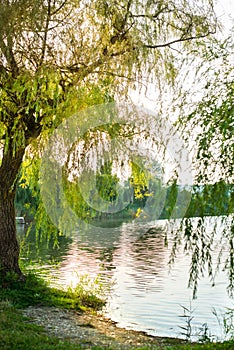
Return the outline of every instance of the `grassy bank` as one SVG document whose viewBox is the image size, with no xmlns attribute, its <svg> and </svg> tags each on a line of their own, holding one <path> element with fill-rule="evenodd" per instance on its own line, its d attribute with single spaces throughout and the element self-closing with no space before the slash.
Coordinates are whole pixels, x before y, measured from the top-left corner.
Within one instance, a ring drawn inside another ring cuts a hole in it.
<svg viewBox="0 0 234 350">
<path fill-rule="evenodd" d="M 32 273 L 27 275 L 26 282 L 24 283 L 18 281 L 11 276 L 4 283 L 3 288 L 0 288 L 0 300 L 8 300 L 15 308 L 22 308 L 33 305 L 56 306 L 70 309 L 85 310 L 85 308 L 99 309 L 106 303 L 90 291 L 86 291 L 83 284 L 75 289 L 62 290 L 49 287 L 47 283 L 41 278 Z"/>
<path fill-rule="evenodd" d="M 4 288 L 0 288 L 0 349 L 4 350 L 77 350 L 85 348 L 82 345 L 70 343 L 48 335 L 42 327 L 30 324 L 28 319 L 22 315 L 20 309 L 33 305 L 50 306 L 56 306 L 62 308 L 76 309 L 84 312 L 86 308 L 98 309 L 103 305 L 103 301 L 99 299 L 91 293 L 87 294 L 83 293 L 80 287 L 79 292 L 70 290 L 64 291 L 48 287 L 42 279 L 37 278 L 33 275 L 28 275 L 26 283 L 23 284 L 11 279 L 5 283 Z M 234 341 L 225 343 L 191 344 L 177 344 L 169 346 L 160 347 L 167 350 L 184 349 L 211 349 L 234 349 Z M 159 349 L 158 346 L 152 345 L 153 346 L 138 348 L 143 350 L 154 349 Z M 89 349 L 96 350 L 102 349 L 100 347 L 94 346 Z"/>
<path fill-rule="evenodd" d="M 51 337 L 47 336 L 42 327 L 28 323 L 28 320 L 14 307 L 6 302 L 0 302 L 0 349 L 5 350 L 76 350 L 81 349 L 81 347 L 67 342 L 63 342 L 55 337 Z"/>
</svg>

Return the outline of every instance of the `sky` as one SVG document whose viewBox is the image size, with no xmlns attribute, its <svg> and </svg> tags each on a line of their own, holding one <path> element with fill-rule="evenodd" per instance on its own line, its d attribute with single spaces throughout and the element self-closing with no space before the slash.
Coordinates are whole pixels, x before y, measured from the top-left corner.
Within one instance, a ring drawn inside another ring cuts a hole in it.
<svg viewBox="0 0 234 350">
<path fill-rule="evenodd" d="M 231 32 L 232 28 L 234 28 L 234 0 L 215 0 L 215 11 L 217 15 L 218 19 L 223 25 L 222 33 L 218 34 L 220 38 L 228 36 Z M 143 87 L 142 91 L 135 90 L 130 93 L 130 97 L 134 103 L 142 105 L 147 108 L 152 109 L 153 111 L 157 110 L 158 106 L 157 101 L 157 91 L 155 88 L 155 84 L 147 81 L 147 92 Z M 233 34 L 234 36 L 234 29 Z"/>
<path fill-rule="evenodd" d="M 217 15 L 218 13 L 218 18 L 223 24 L 224 22 L 225 29 L 225 33 L 229 33 L 228 32 L 232 27 L 234 24 L 232 18 L 231 20 L 231 16 L 234 20 L 234 0 L 216 0 L 215 3 L 216 3 L 215 8 Z"/>
<path fill-rule="evenodd" d="M 143 88 L 140 90 L 136 89 L 130 93 L 130 97 L 135 104 L 140 105 L 144 107 L 157 113 L 157 109 L 161 108 L 163 114 L 163 118 L 169 119 L 169 123 L 174 123 L 178 117 L 178 113 L 174 112 L 171 101 L 172 101 L 173 97 L 170 91 L 166 90 L 160 95 L 158 91 L 158 87 L 153 82 L 147 82 L 147 90 Z M 217 34 L 221 39 L 227 37 L 231 32 L 234 25 L 234 0 L 215 0 L 215 9 L 218 19 L 223 25 L 222 33 Z M 179 75 L 179 79 L 183 79 L 181 81 L 186 88 L 186 91 L 189 91 L 193 101 L 201 100 L 202 96 L 202 93 L 199 89 L 198 82 L 193 73 L 194 65 L 193 67 L 190 61 L 184 70 L 189 70 L 188 78 L 184 82 L 183 76 Z M 189 157 L 191 162 L 195 155 L 196 151 L 196 146 L 192 140 L 191 141 Z M 162 100 L 163 101 L 162 108 L 160 104 Z M 201 80 L 201 86 L 204 84 Z M 196 132 L 194 129 L 194 136 Z M 193 175 L 195 176 L 196 170 Z M 195 88 L 197 90 L 192 90 Z M 234 62 L 234 56 L 233 59 Z M 161 110 L 160 113 L 161 116 Z"/>
</svg>

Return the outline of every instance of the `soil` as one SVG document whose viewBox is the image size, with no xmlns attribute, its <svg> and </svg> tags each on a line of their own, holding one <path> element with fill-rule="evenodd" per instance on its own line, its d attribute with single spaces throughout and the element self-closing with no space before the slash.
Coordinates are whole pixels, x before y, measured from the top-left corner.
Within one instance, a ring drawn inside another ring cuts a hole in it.
<svg viewBox="0 0 234 350">
<path fill-rule="evenodd" d="M 133 349 L 148 345 L 147 346 L 154 349 L 154 344 L 158 348 L 163 348 L 166 346 L 183 342 L 181 339 L 157 337 L 150 336 L 144 333 L 125 329 L 117 327 L 115 323 L 101 315 L 89 312 L 80 313 L 76 311 L 63 309 L 52 307 L 31 306 L 23 311 L 24 315 L 28 317 L 30 323 L 34 323 L 43 326 L 46 332 L 50 335 L 55 336 L 61 339 L 70 341 L 80 345 L 85 349 L 89 349 L 93 346 L 98 346 L 104 349 L 110 348 L 113 349 Z"/>
</svg>

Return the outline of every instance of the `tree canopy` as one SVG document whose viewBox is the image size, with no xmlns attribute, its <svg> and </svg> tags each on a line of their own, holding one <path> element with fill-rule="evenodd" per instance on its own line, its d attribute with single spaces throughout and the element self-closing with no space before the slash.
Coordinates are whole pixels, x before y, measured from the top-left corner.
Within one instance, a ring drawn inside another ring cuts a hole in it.
<svg viewBox="0 0 234 350">
<path fill-rule="evenodd" d="M 212 183 L 222 181 L 233 184 L 234 164 L 233 152 L 234 144 L 233 130 L 234 124 L 234 82 L 233 51 L 234 45 L 232 36 L 221 40 L 214 40 L 208 41 L 205 52 L 201 46 L 201 56 L 200 60 L 203 64 L 199 64 L 194 75 L 194 83 L 191 85 L 194 92 L 195 98 L 191 97 L 185 89 L 180 108 L 180 117 L 178 123 L 188 147 L 194 147 L 193 155 L 194 154 L 196 174 L 196 180 L 201 183 Z M 200 91 L 195 87 L 196 83 Z"/>
<path fill-rule="evenodd" d="M 222 269 L 228 274 L 229 282 L 228 290 L 233 296 L 234 284 L 233 242 L 234 219 L 233 213 L 234 207 L 233 177 L 234 171 L 233 155 L 234 143 L 233 129 L 234 125 L 234 93 L 233 39 L 231 35 L 223 40 L 213 39 L 200 46 L 199 60 L 195 63 L 194 80 L 190 82 L 189 90 L 183 87 L 182 101 L 179 109 L 180 115 L 177 125 L 181 131 L 187 146 L 193 155 L 195 178 L 194 196 L 191 204 L 191 208 L 195 206 L 199 211 L 200 217 L 197 221 L 186 219 L 184 227 L 179 234 L 180 238 L 175 239 L 174 254 L 177 248 L 177 242 L 183 235 L 184 249 L 191 253 L 190 286 L 194 286 L 194 295 L 196 295 L 199 278 L 207 271 L 212 282 L 215 282 L 216 272 Z M 219 214 L 223 225 L 210 224 L 209 231 L 204 223 L 204 216 L 208 214 L 207 207 L 213 215 Z M 219 256 L 215 263 L 212 253 L 219 245 Z M 193 95 L 189 92 L 193 89 Z"/>
<path fill-rule="evenodd" d="M 217 24 L 212 0 L 175 0 L 161 1 L 115 0 L 111 1 L 97 0 L 93 1 L 83 0 L 1 0 L 0 5 L 0 142 L 2 153 L 0 167 L 0 263 L 3 274 L 11 271 L 21 274 L 18 264 L 19 248 L 16 237 L 14 199 L 20 169 L 26 148 L 30 145 L 37 149 L 42 136 L 48 133 L 59 125 L 63 119 L 88 106 L 109 101 L 113 96 L 112 91 L 124 90 L 143 77 L 151 75 L 159 80 L 164 79 L 173 83 L 176 73 L 176 56 L 179 50 L 189 50 L 191 43 L 209 36 L 216 31 Z M 29 151 L 33 154 L 33 147 Z"/>
<path fill-rule="evenodd" d="M 152 70 L 159 76 L 163 73 L 171 79 L 176 74 L 174 64 L 175 57 L 173 49 L 181 45 L 185 48 L 191 40 L 205 37 L 215 32 L 216 26 L 216 20 L 211 1 L 109 1 L 78 1 L 72 0 L 58 1 L 51 0 L 45 1 L 19 0 L 17 1 L 0 1 L 0 43 L 1 57 L 0 64 L 1 112 L 0 119 L 2 134 L 6 136 L 12 131 L 15 142 L 28 143 L 31 137 L 37 137 L 42 128 L 48 128 L 57 118 L 57 108 L 60 103 L 68 98 L 67 93 L 70 87 L 84 85 L 87 80 L 95 82 L 107 77 L 114 77 L 118 80 L 124 78 L 130 80 L 138 79 Z"/>
</svg>

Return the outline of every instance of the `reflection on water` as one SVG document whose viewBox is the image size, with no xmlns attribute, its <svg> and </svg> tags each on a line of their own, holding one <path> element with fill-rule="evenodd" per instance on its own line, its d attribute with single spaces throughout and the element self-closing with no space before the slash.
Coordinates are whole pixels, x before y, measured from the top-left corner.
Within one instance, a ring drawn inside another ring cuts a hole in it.
<svg viewBox="0 0 234 350">
<path fill-rule="evenodd" d="M 193 319 L 192 324 L 194 334 L 199 332 L 199 328 L 206 322 L 211 333 L 221 338 L 224 336 L 216 318 L 212 312 L 213 308 L 218 312 L 224 312 L 226 307 L 234 307 L 233 301 L 227 294 L 228 277 L 220 268 L 221 272 L 217 272 L 214 286 L 207 274 L 200 278 L 197 299 L 193 300 L 193 292 L 188 287 L 191 256 L 181 248 L 177 250 L 177 256 L 173 265 L 169 267 L 172 248 L 174 244 L 175 237 L 168 229 L 166 220 L 144 224 L 136 223 L 124 223 L 119 227 L 110 230 L 97 227 L 90 227 L 74 234 L 73 239 L 60 239 L 60 245 L 53 248 L 45 244 L 39 253 L 43 263 L 47 265 L 52 254 L 59 263 L 55 268 L 51 263 L 49 273 L 61 285 L 76 285 L 81 275 L 87 274 L 94 277 L 100 274 L 103 282 L 112 285 L 106 308 L 104 312 L 121 326 L 131 329 L 141 330 L 153 335 L 166 336 L 181 336 L 181 330 L 179 326 L 185 326 L 185 319 L 179 316 L 183 314 L 183 306 L 192 310 Z M 213 263 L 218 260 L 219 246 L 219 239 L 215 250 L 216 243 L 212 245 L 212 255 Z M 207 218 L 207 230 L 212 227 L 212 221 L 217 225 L 217 218 Z M 26 258 L 26 252 L 22 256 Z M 224 259 L 220 264 L 224 264 Z"/>
</svg>

